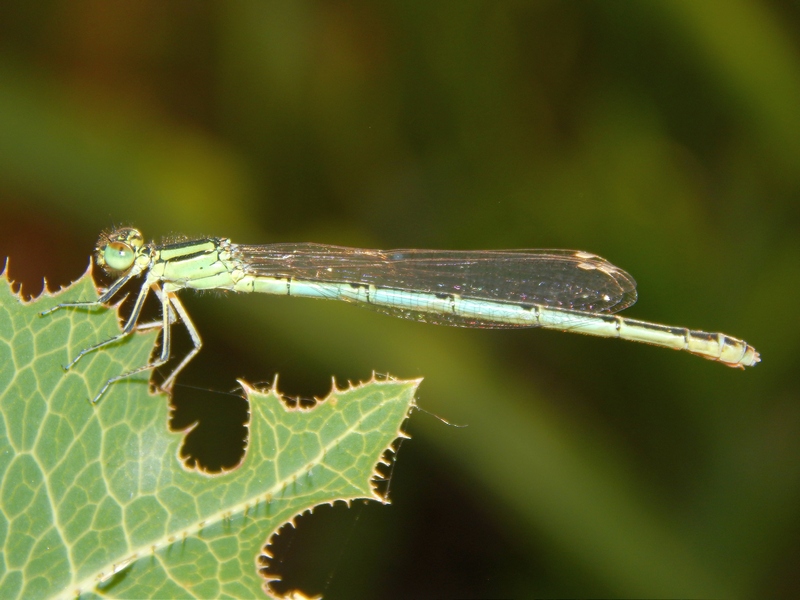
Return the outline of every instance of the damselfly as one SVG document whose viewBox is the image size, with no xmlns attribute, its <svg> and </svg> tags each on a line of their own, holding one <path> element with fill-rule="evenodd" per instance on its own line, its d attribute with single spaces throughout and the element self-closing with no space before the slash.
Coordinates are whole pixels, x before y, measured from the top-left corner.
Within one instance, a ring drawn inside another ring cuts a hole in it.
<svg viewBox="0 0 800 600">
<path fill-rule="evenodd" d="M 239 245 L 225 238 L 208 238 L 147 245 L 138 229 L 125 227 L 101 235 L 96 248 L 96 262 L 110 274 L 118 277 L 96 301 L 59 304 L 43 314 L 62 308 L 92 307 L 107 303 L 133 278 L 143 276 L 141 288 L 120 334 L 81 351 L 65 368 L 73 367 L 84 355 L 131 335 L 137 325 L 145 299 L 151 289 L 161 302 L 161 349 L 159 357 L 144 366 L 108 379 L 94 399 L 95 403 L 114 382 L 165 364 L 170 358 L 171 327 L 179 318 L 191 336 L 194 346 L 160 385 L 168 391 L 179 373 L 199 351 L 203 342 L 176 293 L 184 289 L 216 290 L 344 300 L 396 317 L 431 323 L 480 328 L 512 328 L 535 327 L 636 341 L 685 351 L 740 369 L 760 362 L 759 352 L 742 340 L 730 336 L 656 324 L 612 315 L 636 302 L 636 283 L 630 275 L 597 255 L 579 251 L 559 250 L 465 251 L 403 249 L 399 250 L 371 250 L 310 243 L 285 243 L 262 245 Z"/>
</svg>

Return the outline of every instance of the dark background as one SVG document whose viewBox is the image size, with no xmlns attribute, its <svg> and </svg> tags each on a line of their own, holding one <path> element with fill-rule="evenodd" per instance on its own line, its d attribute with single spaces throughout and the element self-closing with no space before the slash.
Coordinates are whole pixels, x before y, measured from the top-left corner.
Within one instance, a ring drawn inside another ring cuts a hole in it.
<svg viewBox="0 0 800 600">
<path fill-rule="evenodd" d="M 374 372 L 423 378 L 418 405 L 464 428 L 449 427 L 427 413 L 414 413 L 392 477 L 390 506 L 323 507 L 282 536 L 276 567 L 291 585 L 332 598 L 592 596 L 793 597 L 800 595 L 800 408 L 797 375 L 800 329 L 800 9 L 796 3 L 760 0 L 615 2 L 516 1 L 270 2 L 94 2 L 0 3 L 0 256 L 10 256 L 10 274 L 28 294 L 39 294 L 43 275 L 54 290 L 82 274 L 99 231 L 119 223 L 134 224 L 153 240 L 174 234 L 227 236 L 238 242 L 309 241 L 378 248 L 576 248 L 600 254 L 635 275 L 641 299 L 626 315 L 743 337 L 761 351 L 764 363 L 743 373 L 668 349 L 543 331 L 460 330 L 395 320 L 345 305 L 283 298 L 183 294 L 207 346 L 179 379 L 172 426 L 201 421 L 185 451 L 210 469 L 235 463 L 242 450 L 244 407 L 234 380 L 269 381 L 278 373 L 285 394 L 321 398 L 337 382 L 365 380 Z"/>
</svg>

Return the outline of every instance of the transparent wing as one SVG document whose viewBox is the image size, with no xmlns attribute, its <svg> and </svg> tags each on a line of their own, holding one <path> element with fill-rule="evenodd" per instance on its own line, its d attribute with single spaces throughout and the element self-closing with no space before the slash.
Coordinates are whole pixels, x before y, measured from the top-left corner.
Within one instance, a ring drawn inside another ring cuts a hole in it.
<svg viewBox="0 0 800 600">
<path fill-rule="evenodd" d="M 602 258 L 585 252 L 566 250 L 528 250 L 460 251 L 404 249 L 394 250 L 370 250 L 309 243 L 308 244 L 232 245 L 233 257 L 241 261 L 246 272 L 259 276 L 292 278 L 309 281 L 340 283 L 371 284 L 380 287 L 435 294 L 454 294 L 466 298 L 521 304 L 534 304 L 594 313 L 613 313 L 624 309 L 636 302 L 636 283 L 630 275 Z"/>
</svg>

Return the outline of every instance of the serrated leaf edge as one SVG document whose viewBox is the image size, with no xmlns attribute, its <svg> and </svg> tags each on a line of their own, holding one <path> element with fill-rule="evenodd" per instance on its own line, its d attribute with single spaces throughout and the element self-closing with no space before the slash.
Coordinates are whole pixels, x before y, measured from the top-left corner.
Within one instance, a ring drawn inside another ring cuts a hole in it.
<svg viewBox="0 0 800 600">
<path fill-rule="evenodd" d="M 299 512 L 288 519 L 271 533 L 262 547 L 262 553 L 256 556 L 255 565 L 258 573 L 264 579 L 263 590 L 268 597 L 278 600 L 320 600 L 322 595 L 308 596 L 300 590 L 289 590 L 284 594 L 280 594 L 272 588 L 271 583 L 281 581 L 280 575 L 268 573 L 271 561 L 274 557 L 269 549 L 278 537 L 287 526 L 297 528 L 296 519 L 307 514 L 311 515 L 316 507 L 326 505 L 333 507 L 337 501 L 341 501 L 349 508 L 352 503 L 352 499 L 342 499 L 318 504 Z M 399 440 L 411 439 L 410 435 L 403 431 L 403 427 L 417 405 L 413 396 L 405 417 L 399 426 L 394 438 L 382 451 L 376 463 L 391 467 L 392 461 L 389 456 L 397 457 L 397 449 L 394 444 Z M 369 380 L 354 384 L 348 380 L 348 388 L 339 388 L 336 384 L 335 377 L 332 381 L 332 390 L 321 402 L 327 401 L 338 392 L 353 391 L 368 385 L 400 381 L 390 375 L 380 376 L 374 370 Z M 363 499 L 377 501 L 385 505 L 390 504 L 388 497 L 380 495 L 377 491 L 377 480 L 385 478 L 384 474 L 380 472 L 376 466 L 370 479 L 373 497 Z M 408 383 L 415 383 L 415 391 L 419 386 L 424 378 L 402 380 Z M 285 406 L 286 410 L 302 410 L 306 411 L 315 409 L 318 405 L 308 408 Z M 267 390 L 277 392 L 277 375 L 272 387 Z M 263 556 L 266 560 L 259 565 L 259 560 Z M 247 383 L 238 380 L 244 387 Z M 249 388 L 250 391 L 260 391 L 253 388 Z"/>
<path fill-rule="evenodd" d="M 66 598 L 75 598 L 94 589 L 135 562 L 194 535 L 199 535 L 208 524 L 230 520 L 236 514 L 246 515 L 252 510 L 257 510 L 262 503 L 269 504 L 274 496 L 286 487 L 292 476 L 285 476 L 270 491 L 261 493 L 255 499 L 234 505 L 224 510 L 210 515 L 177 533 L 168 536 L 136 551 L 117 563 L 112 563 L 109 570 L 97 572 L 93 577 L 80 581 Z M 340 500 L 350 507 L 352 499 L 341 499 L 319 504 L 301 511 L 290 517 L 268 535 L 262 547 L 263 553 L 254 555 L 254 569 L 264 580 L 262 588 L 269 597 L 284 600 L 306 597 L 298 590 L 293 590 L 284 595 L 279 595 L 271 589 L 270 582 L 281 580 L 279 576 L 265 573 L 272 556 L 266 550 L 287 524 L 296 527 L 295 520 L 306 513 L 312 513 L 315 507 L 326 504 L 332 506 Z M 396 383 L 402 381 L 390 376 L 379 376 L 373 372 L 371 379 L 355 384 L 348 382 L 348 387 L 338 388 L 334 378 L 331 392 L 319 402 L 336 401 L 332 397 L 337 393 L 354 391 L 372 384 Z M 272 397 L 287 411 L 312 411 L 318 407 L 319 403 L 310 408 L 288 407 L 275 387 L 259 389 L 242 380 L 238 380 L 247 396 L 248 404 L 252 405 L 249 393 L 265 395 L 275 392 Z M 388 452 L 396 455 L 395 443 L 398 439 L 411 439 L 402 429 L 412 410 L 417 407 L 413 396 L 408 410 L 393 439 L 380 454 L 376 463 L 391 466 L 391 461 L 386 458 Z M 377 501 L 383 504 L 390 504 L 389 499 L 377 493 L 377 480 L 386 477 L 375 466 L 370 481 L 373 496 L 358 498 Z M 413 383 L 416 391 L 423 378 L 402 380 L 405 383 Z M 210 473 L 195 469 L 190 469 L 202 475 L 213 477 L 224 473 Z M 246 446 L 242 461 L 235 467 L 224 472 L 229 473 L 241 465 L 247 454 Z M 267 557 L 267 564 L 259 564 L 259 556 Z M 184 464 L 178 455 L 178 463 Z M 249 424 L 248 420 L 248 439 L 249 443 Z M 278 385 L 276 379 L 272 385 Z"/>
<path fill-rule="evenodd" d="M 23 297 L 20 290 L 15 291 L 14 286 L 17 282 L 11 279 L 9 275 L 9 270 L 10 258 L 6 257 L 2 272 L 0 272 L 0 278 L 4 279 L 8 286 L 13 296 L 23 305 L 28 306 L 35 303 L 43 298 L 56 298 L 64 293 L 73 286 L 88 276 L 91 280 L 94 287 L 98 294 L 100 289 L 92 274 L 93 264 L 92 258 L 90 257 L 87 269 L 76 279 L 52 292 L 49 290 L 47 279 L 43 277 L 43 291 L 37 296 L 33 296 L 27 300 Z"/>
</svg>

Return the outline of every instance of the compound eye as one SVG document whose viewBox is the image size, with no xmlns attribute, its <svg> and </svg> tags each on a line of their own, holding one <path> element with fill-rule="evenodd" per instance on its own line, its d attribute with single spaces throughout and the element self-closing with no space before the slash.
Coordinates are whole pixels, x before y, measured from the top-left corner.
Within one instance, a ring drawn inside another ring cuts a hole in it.
<svg viewBox="0 0 800 600">
<path fill-rule="evenodd" d="M 104 249 L 103 258 L 107 267 L 116 271 L 124 271 L 130 268 L 133 264 L 135 258 L 133 249 L 128 245 L 122 242 L 117 241 L 108 243 Z"/>
</svg>

